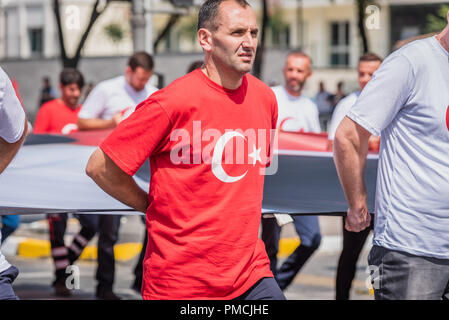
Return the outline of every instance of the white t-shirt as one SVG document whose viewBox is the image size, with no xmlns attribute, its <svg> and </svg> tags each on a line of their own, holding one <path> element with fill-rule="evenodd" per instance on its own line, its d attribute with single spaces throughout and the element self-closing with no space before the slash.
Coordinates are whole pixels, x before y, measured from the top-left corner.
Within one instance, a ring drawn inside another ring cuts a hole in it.
<svg viewBox="0 0 449 320">
<path fill-rule="evenodd" d="M 302 130 L 305 132 L 312 132 L 319 133 L 321 130 L 319 120 L 319 113 L 316 104 L 311 100 L 303 96 L 296 97 L 289 94 L 284 86 L 271 87 L 276 96 L 278 107 L 278 118 L 277 127 L 284 131 L 294 132 L 298 132 Z"/>
<path fill-rule="evenodd" d="M 23 136 L 25 117 L 25 113 L 17 96 L 11 82 L 5 72 L 0 67 L 0 137 L 9 143 L 17 142 Z"/>
<path fill-rule="evenodd" d="M 375 207 L 375 221 L 374 244 L 390 249 L 402 251 L 421 256 L 449 259 L 449 84 L 449 54 L 434 37 L 413 42 L 391 54 L 375 73 L 372 79 L 364 89 L 356 103 L 347 115 L 374 135 L 381 135 Z"/>
<path fill-rule="evenodd" d="M 118 112 L 123 112 L 125 117 L 129 116 L 134 110 L 137 105 L 148 97 L 158 89 L 148 83 L 143 90 L 137 91 L 127 83 L 124 76 L 119 76 L 114 78 L 100 82 L 91 92 L 83 104 L 78 116 L 84 119 L 95 118 L 110 119 Z"/>
<path fill-rule="evenodd" d="M 11 82 L 6 74 L 0 66 L 0 137 L 9 143 L 17 142 L 22 136 L 24 131 L 25 113 L 16 95 Z M 11 266 L 6 260 L 0 250 L 0 274 Z M 0 244 L 1 242 L 1 232 L 0 234 Z"/>
<path fill-rule="evenodd" d="M 328 130 L 328 140 L 334 140 L 336 131 L 340 123 L 344 118 L 348 112 L 355 103 L 357 99 L 360 94 L 360 91 L 356 91 L 342 99 L 337 105 L 334 110 L 330 124 Z"/>
</svg>

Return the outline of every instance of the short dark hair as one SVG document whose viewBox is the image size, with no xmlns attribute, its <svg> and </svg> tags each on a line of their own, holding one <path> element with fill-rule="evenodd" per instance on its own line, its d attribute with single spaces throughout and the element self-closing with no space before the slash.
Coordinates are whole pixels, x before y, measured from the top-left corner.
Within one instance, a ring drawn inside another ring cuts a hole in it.
<svg viewBox="0 0 449 320">
<path fill-rule="evenodd" d="M 62 86 L 66 86 L 72 84 L 77 84 L 80 90 L 81 89 L 82 89 L 84 85 L 84 78 L 81 72 L 76 69 L 72 68 L 65 68 L 61 71 L 60 76 L 60 83 Z"/>
<path fill-rule="evenodd" d="M 233 1 L 239 4 L 245 8 L 251 5 L 245 0 L 206 0 L 201 7 L 199 11 L 198 18 L 198 23 L 197 30 L 202 29 L 200 28 L 205 28 L 211 31 L 216 31 L 218 28 L 217 18 L 220 4 L 225 1 Z"/>
<path fill-rule="evenodd" d="M 364 53 L 359 59 L 359 64 L 360 62 L 364 62 L 377 61 L 381 62 L 384 60 L 381 57 L 374 53 L 368 52 L 369 53 Z"/>
<path fill-rule="evenodd" d="M 138 66 L 146 70 L 151 71 L 152 71 L 154 67 L 154 63 L 153 59 L 151 55 L 144 51 L 140 51 L 135 53 L 131 56 L 130 57 L 128 61 L 128 65 L 134 72 Z"/>
</svg>

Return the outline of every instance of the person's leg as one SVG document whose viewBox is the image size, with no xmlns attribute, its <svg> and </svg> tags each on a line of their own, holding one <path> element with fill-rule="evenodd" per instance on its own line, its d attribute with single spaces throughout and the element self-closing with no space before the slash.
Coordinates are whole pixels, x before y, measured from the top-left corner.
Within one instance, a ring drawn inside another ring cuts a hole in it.
<svg viewBox="0 0 449 320">
<path fill-rule="evenodd" d="M 67 247 L 65 246 L 64 237 L 66 229 L 67 221 L 67 214 L 48 214 L 49 232 L 51 249 L 51 253 L 53 260 L 55 268 L 55 282 L 65 282 L 65 273 L 66 269 L 70 264 Z"/>
<path fill-rule="evenodd" d="M 8 237 L 17 229 L 20 223 L 20 216 L 18 215 L 4 215 L 0 218 L 2 218 L 2 229 L 1 227 L 2 240 L 0 241 L 4 242 L 6 239 Z"/>
<path fill-rule="evenodd" d="M 281 289 L 284 290 L 293 280 L 296 275 L 310 257 L 318 248 L 321 242 L 321 237 L 318 219 L 318 216 L 293 216 L 296 231 L 300 238 L 300 244 L 281 266 L 278 271 L 277 276 L 277 280 Z"/>
<path fill-rule="evenodd" d="M 13 281 L 15 280 L 18 275 L 19 272 L 17 268 L 13 266 L 12 266 L 0 273 L 0 300 L 19 300 L 14 291 L 12 285 Z"/>
<path fill-rule="evenodd" d="M 403 252 L 391 250 L 377 246 L 373 246 L 369 255 L 369 263 L 371 267 L 376 267 L 371 277 L 376 300 L 438 300 L 447 297 L 449 278 L 449 260 L 430 258 L 417 256 Z"/>
<path fill-rule="evenodd" d="M 268 257 L 270 261 L 270 268 L 272 272 L 275 277 L 277 276 L 277 257 L 279 246 L 280 234 L 281 228 L 277 223 L 275 218 L 262 218 L 261 220 L 262 232 L 261 237 L 265 245 L 266 250 Z"/>
<path fill-rule="evenodd" d="M 115 273 L 115 269 L 114 246 L 118 239 L 118 236 L 121 216 L 117 215 L 100 215 L 98 247 L 98 266 L 96 274 L 96 278 L 98 282 L 97 289 L 97 297 L 104 299 L 116 299 L 120 298 L 116 296 L 112 292 Z"/>
<path fill-rule="evenodd" d="M 372 218 L 370 227 L 360 232 L 350 232 L 345 229 L 345 218 L 342 219 L 343 223 L 343 248 L 338 263 L 336 281 L 336 300 L 349 300 L 351 285 L 355 275 L 357 263 L 361 250 L 362 250 L 368 236 L 373 227 L 373 216 Z"/>
<path fill-rule="evenodd" d="M 69 248 L 69 256 L 70 264 L 73 264 L 79 257 L 88 243 L 95 235 L 99 228 L 99 215 L 81 214 L 76 216 L 79 221 L 81 226 L 80 232 L 74 237 Z"/>
<path fill-rule="evenodd" d="M 273 278 L 262 278 L 248 290 L 242 295 L 236 298 L 235 300 L 286 300 L 285 296 L 280 289 L 275 279 Z"/>
</svg>

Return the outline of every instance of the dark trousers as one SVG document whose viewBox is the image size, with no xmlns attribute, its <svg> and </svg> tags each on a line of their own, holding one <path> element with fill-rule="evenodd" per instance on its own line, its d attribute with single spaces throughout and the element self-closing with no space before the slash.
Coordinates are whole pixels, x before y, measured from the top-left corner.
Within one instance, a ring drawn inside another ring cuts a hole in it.
<svg viewBox="0 0 449 320">
<path fill-rule="evenodd" d="M 0 300 L 19 300 L 14 291 L 12 285 L 13 281 L 15 280 L 19 273 L 18 269 L 14 266 L 12 266 L 0 273 Z"/>
<path fill-rule="evenodd" d="M 78 216 L 81 226 L 81 230 L 74 238 L 68 249 L 65 245 L 64 238 L 67 222 L 67 214 L 49 215 L 50 244 L 51 242 L 52 255 L 55 265 L 55 273 L 56 279 L 64 279 L 66 275 L 65 273 L 66 267 L 72 264 L 78 259 L 86 245 L 95 235 L 98 231 L 98 264 L 96 278 L 98 281 L 98 289 L 112 290 L 115 273 L 115 269 L 114 246 L 118 239 L 118 235 L 120 223 L 120 215 L 97 215 L 83 214 Z"/>
<path fill-rule="evenodd" d="M 280 289 L 275 279 L 273 278 L 262 278 L 248 290 L 242 295 L 233 300 L 286 300 L 285 296 Z"/>
<path fill-rule="evenodd" d="M 139 258 L 134 270 L 135 279 L 134 281 L 133 288 L 141 290 L 143 279 L 143 262 L 145 255 L 147 247 L 148 237 L 148 232 L 146 227 L 145 216 L 142 216 L 142 221 L 145 226 L 145 235 L 142 244 L 142 249 L 140 253 Z"/>
<path fill-rule="evenodd" d="M 338 264 L 336 280 L 336 300 L 348 300 L 349 298 L 351 286 L 353 280 L 355 276 L 357 261 L 361 251 L 371 230 L 373 230 L 374 224 L 374 217 L 371 215 L 371 226 L 360 232 L 350 232 L 345 229 L 345 218 L 342 219 L 343 223 L 343 247 Z"/>
<path fill-rule="evenodd" d="M 321 242 L 321 235 L 317 216 L 293 216 L 293 221 L 296 231 L 300 238 L 301 242 L 299 246 L 295 250 L 277 270 L 277 256 L 279 245 L 280 233 L 281 229 L 277 224 L 276 219 L 272 218 L 262 218 L 262 240 L 264 241 L 267 253 L 270 260 L 270 267 L 281 290 L 286 289 L 306 262 L 318 248 Z"/>
</svg>

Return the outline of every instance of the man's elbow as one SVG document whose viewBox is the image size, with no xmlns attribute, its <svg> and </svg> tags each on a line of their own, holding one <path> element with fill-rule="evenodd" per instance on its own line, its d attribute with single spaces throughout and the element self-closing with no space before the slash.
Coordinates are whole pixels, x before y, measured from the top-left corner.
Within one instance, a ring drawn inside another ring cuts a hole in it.
<svg viewBox="0 0 449 320">
<path fill-rule="evenodd" d="M 85 173 L 92 179 L 95 181 L 97 181 L 99 177 L 100 177 L 102 172 L 102 168 L 104 168 L 103 162 L 101 160 L 101 155 L 102 151 L 100 149 L 96 149 L 89 159 L 85 169 Z"/>
</svg>

